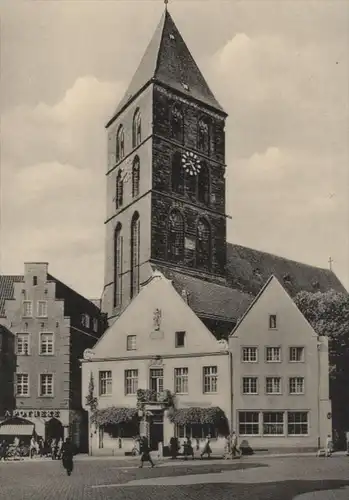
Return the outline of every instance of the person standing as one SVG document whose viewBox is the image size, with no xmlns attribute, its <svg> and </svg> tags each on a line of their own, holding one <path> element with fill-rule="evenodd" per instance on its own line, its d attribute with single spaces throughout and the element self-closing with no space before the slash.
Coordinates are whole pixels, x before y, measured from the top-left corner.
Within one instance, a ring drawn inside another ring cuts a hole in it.
<svg viewBox="0 0 349 500">
<path fill-rule="evenodd" d="M 179 448 L 178 440 L 177 438 L 173 436 L 170 440 L 170 452 L 172 459 L 176 459 L 178 454 Z"/>
<path fill-rule="evenodd" d="M 67 437 L 62 447 L 62 464 L 67 473 L 68 476 L 70 476 L 73 470 L 73 457 L 74 453 L 73 450 L 73 446 L 69 437 Z"/>
<path fill-rule="evenodd" d="M 229 459 L 231 455 L 231 436 L 229 435 L 225 437 L 224 455 L 224 459 Z"/>
<path fill-rule="evenodd" d="M 33 458 L 35 453 L 36 453 L 36 442 L 34 436 L 34 434 L 31 438 L 30 443 L 29 454 L 31 459 Z"/>
<path fill-rule="evenodd" d="M 331 457 L 333 449 L 332 439 L 330 435 L 330 433 L 327 437 L 326 442 L 326 447 L 325 454 L 326 452 L 326 457 Z"/>
<path fill-rule="evenodd" d="M 152 469 L 154 466 L 154 464 L 150 455 L 150 449 L 148 441 L 148 438 L 144 435 L 141 439 L 140 443 L 141 463 L 140 468 L 143 468 L 143 464 L 148 461 L 151 465 Z"/>
<path fill-rule="evenodd" d="M 62 454 L 63 440 L 64 439 L 60 438 L 57 444 L 57 450 L 56 455 L 57 459 L 61 459 L 62 458 Z"/>
<path fill-rule="evenodd" d="M 238 448 L 238 440 L 235 431 L 233 431 L 231 438 L 231 451 L 232 457 L 239 456 L 240 458 L 241 454 L 241 453 L 239 449 Z"/>
</svg>

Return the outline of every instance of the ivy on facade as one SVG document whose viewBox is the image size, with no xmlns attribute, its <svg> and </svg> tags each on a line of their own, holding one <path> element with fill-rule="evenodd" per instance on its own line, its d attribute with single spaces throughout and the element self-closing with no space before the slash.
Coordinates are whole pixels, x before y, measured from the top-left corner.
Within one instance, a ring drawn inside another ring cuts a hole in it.
<svg viewBox="0 0 349 500">
<path fill-rule="evenodd" d="M 94 396 L 94 380 L 92 372 L 90 374 L 90 378 L 88 390 L 88 393 L 86 397 L 86 406 L 88 406 L 89 407 L 91 412 L 94 413 L 97 409 L 98 405 L 98 401 L 97 397 Z"/>
<path fill-rule="evenodd" d="M 170 421 L 174 424 L 183 426 L 199 424 L 202 425 L 211 425 L 215 427 L 221 435 L 226 435 L 229 431 L 229 426 L 227 418 L 224 412 L 221 408 L 217 407 L 202 408 L 200 407 L 191 407 L 189 408 L 183 408 L 175 410 L 169 414 Z"/>
<path fill-rule="evenodd" d="M 109 424 L 114 424 L 127 423 L 137 419 L 138 413 L 137 408 L 119 407 L 112 406 L 104 409 L 99 409 L 94 412 L 90 420 L 96 425 L 101 426 Z"/>
</svg>

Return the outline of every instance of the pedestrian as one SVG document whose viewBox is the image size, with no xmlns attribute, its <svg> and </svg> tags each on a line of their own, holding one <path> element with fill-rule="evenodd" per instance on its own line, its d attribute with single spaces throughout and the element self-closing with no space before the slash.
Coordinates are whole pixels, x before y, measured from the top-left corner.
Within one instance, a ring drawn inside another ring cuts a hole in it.
<svg viewBox="0 0 349 500">
<path fill-rule="evenodd" d="M 73 470 L 73 446 L 69 437 L 67 437 L 62 447 L 62 464 L 67 473 L 68 476 L 70 476 Z"/>
<path fill-rule="evenodd" d="M 3 459 L 5 462 L 6 454 L 6 445 L 5 440 L 2 440 L 0 444 L 0 462 Z"/>
<path fill-rule="evenodd" d="M 152 469 L 154 466 L 154 464 L 150 455 L 150 449 L 147 437 L 143 436 L 141 439 L 140 443 L 141 463 L 140 468 L 143 468 L 143 463 L 148 461 L 149 462 L 150 462 Z"/>
<path fill-rule="evenodd" d="M 224 455 L 224 459 L 226 459 L 230 458 L 231 454 L 231 436 L 229 435 L 225 437 Z"/>
<path fill-rule="evenodd" d="M 333 449 L 333 445 L 331 436 L 329 433 L 326 440 L 326 449 L 325 451 L 326 457 L 331 457 Z"/>
<path fill-rule="evenodd" d="M 57 444 L 56 450 L 56 455 L 57 459 L 61 460 L 62 455 L 63 440 L 64 439 L 60 438 Z"/>
<path fill-rule="evenodd" d="M 241 453 L 238 447 L 238 440 L 235 431 L 233 431 L 231 438 L 231 453 L 232 457 L 235 457 L 237 454 L 240 458 L 241 454 Z"/>
<path fill-rule="evenodd" d="M 187 459 L 187 457 L 190 456 L 194 459 L 194 451 L 191 440 L 189 436 L 188 435 L 184 444 L 184 456 L 186 461 Z"/>
<path fill-rule="evenodd" d="M 203 459 L 203 457 L 206 453 L 209 459 L 212 452 L 210 445 L 211 435 L 209 434 L 206 439 L 204 445 L 203 450 L 201 454 L 201 459 Z"/>
<path fill-rule="evenodd" d="M 31 459 L 33 458 L 35 453 L 36 453 L 36 443 L 34 435 L 33 434 L 30 441 L 29 454 Z"/>
<path fill-rule="evenodd" d="M 54 439 L 56 438 L 52 439 L 51 444 L 51 456 L 52 460 L 55 460 L 56 458 L 56 439 Z"/>
<path fill-rule="evenodd" d="M 176 459 L 178 454 L 179 449 L 179 445 L 178 440 L 177 438 L 173 436 L 170 440 L 170 452 L 172 459 Z"/>
</svg>

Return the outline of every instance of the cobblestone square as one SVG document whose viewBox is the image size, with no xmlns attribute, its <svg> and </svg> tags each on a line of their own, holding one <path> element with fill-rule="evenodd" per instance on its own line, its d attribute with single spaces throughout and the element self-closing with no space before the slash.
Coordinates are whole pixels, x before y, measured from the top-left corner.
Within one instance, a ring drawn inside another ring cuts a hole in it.
<svg viewBox="0 0 349 500">
<path fill-rule="evenodd" d="M 208 499 L 223 500 L 239 499 L 258 500 L 322 500 L 326 499 L 341 500 L 349 498 L 349 458 L 340 456 L 327 459 L 318 459 L 314 457 L 261 458 L 250 457 L 235 461 L 179 462 L 158 462 L 154 469 L 147 468 L 139 469 L 137 460 L 97 459 L 76 459 L 73 475 L 68 478 L 59 461 L 7 463 L 0 463 L 0 500 L 80 500 L 107 500 L 117 498 L 121 500 L 148 500 L 177 499 L 204 500 Z"/>
</svg>

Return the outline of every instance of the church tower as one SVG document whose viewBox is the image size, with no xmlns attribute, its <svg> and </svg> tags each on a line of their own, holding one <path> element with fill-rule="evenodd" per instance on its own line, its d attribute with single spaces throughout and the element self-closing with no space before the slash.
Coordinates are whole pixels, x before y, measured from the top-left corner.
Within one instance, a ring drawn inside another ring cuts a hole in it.
<svg viewBox="0 0 349 500">
<path fill-rule="evenodd" d="M 171 278 L 172 272 L 209 282 L 225 284 L 226 246 L 225 184 L 225 120 L 227 115 L 215 98 L 188 49 L 170 14 L 166 9 L 125 95 L 107 125 L 108 139 L 107 202 L 105 283 L 102 307 L 111 322 L 139 291 L 140 285 L 148 279 L 155 267 Z"/>
</svg>

